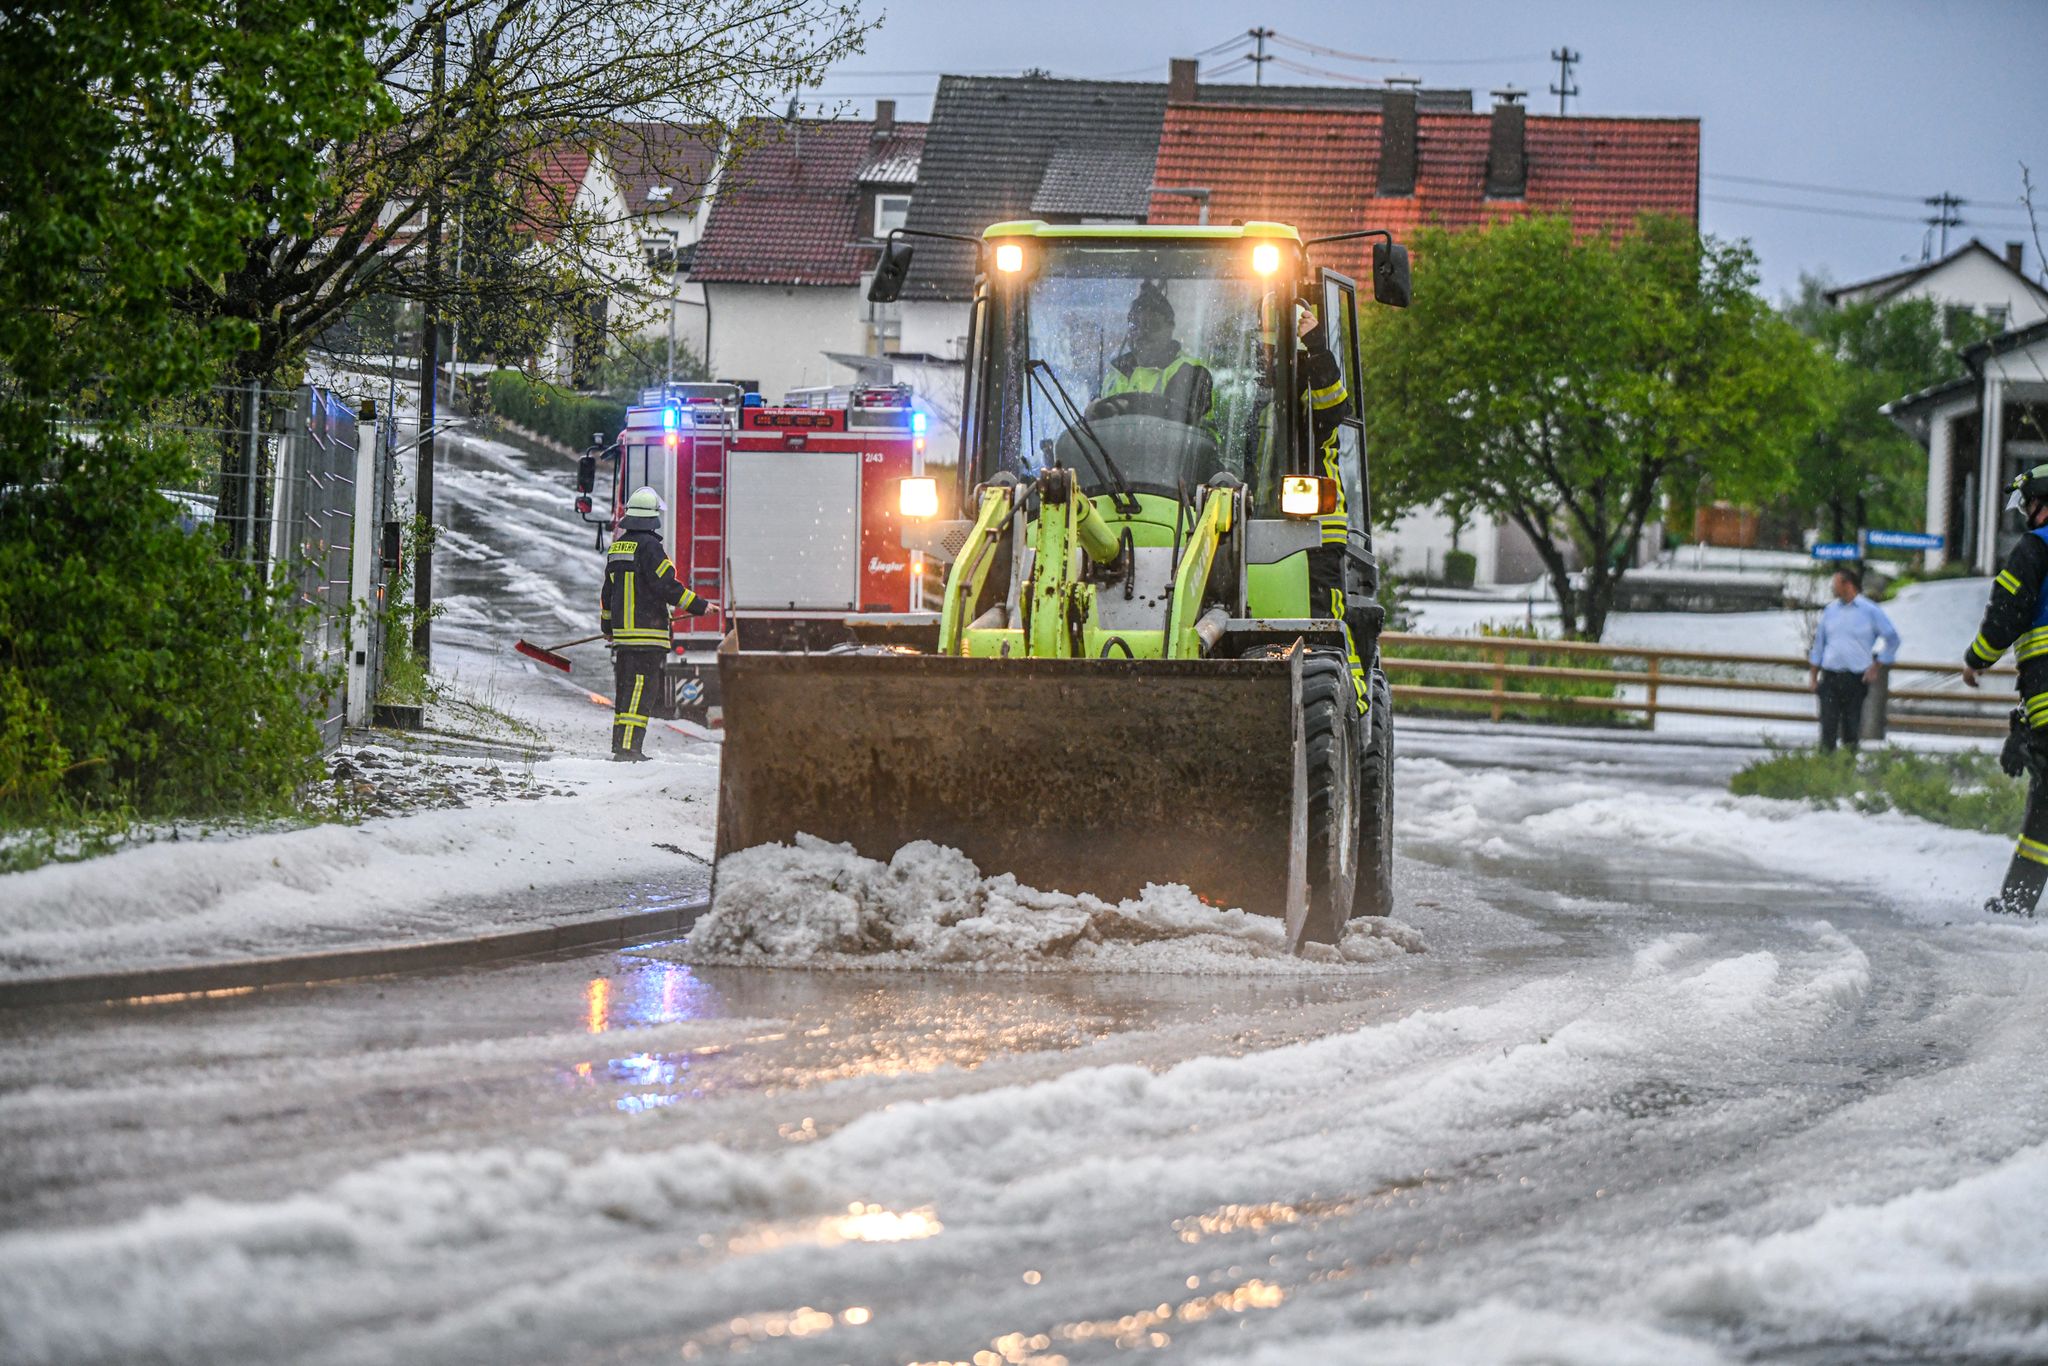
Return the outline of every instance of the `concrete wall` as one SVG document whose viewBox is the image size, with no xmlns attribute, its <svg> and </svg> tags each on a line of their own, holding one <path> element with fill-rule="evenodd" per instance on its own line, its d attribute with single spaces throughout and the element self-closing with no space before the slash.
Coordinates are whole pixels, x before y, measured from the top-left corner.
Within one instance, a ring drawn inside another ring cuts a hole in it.
<svg viewBox="0 0 2048 1366">
<path fill-rule="evenodd" d="M 712 374 L 721 379 L 756 381 L 770 403 L 778 402 L 790 388 L 852 383 L 856 374 L 848 367 L 827 359 L 825 352 L 861 354 L 866 349 L 866 302 L 862 290 L 852 286 L 796 286 L 709 284 L 701 287 L 709 299 L 711 338 L 709 360 Z"/>
</svg>

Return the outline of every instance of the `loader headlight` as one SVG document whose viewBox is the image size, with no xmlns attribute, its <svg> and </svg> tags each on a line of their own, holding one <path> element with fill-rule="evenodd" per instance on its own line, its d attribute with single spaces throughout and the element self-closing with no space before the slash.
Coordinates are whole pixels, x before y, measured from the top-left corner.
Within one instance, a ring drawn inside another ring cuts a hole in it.
<svg viewBox="0 0 2048 1366">
<path fill-rule="evenodd" d="M 924 477 L 908 477 L 899 481 L 899 510 L 905 518 L 922 519 L 935 517 L 938 511 L 936 479 Z"/>
<path fill-rule="evenodd" d="M 1254 271 L 1260 276 L 1270 276 L 1278 270 L 1280 263 L 1280 251 L 1276 244 L 1269 242 L 1263 242 L 1254 246 L 1251 259 Z"/>
<path fill-rule="evenodd" d="M 1327 478 L 1306 476 L 1290 476 L 1283 479 L 1281 493 L 1281 510 L 1286 517 L 1311 518 L 1330 514 L 1336 510 L 1338 489 L 1336 481 Z"/>
<path fill-rule="evenodd" d="M 995 254 L 995 261 L 998 271 L 1006 273 L 1015 273 L 1021 271 L 1023 264 L 1023 251 L 1021 245 L 1014 243 L 1004 243 L 997 246 Z"/>
</svg>

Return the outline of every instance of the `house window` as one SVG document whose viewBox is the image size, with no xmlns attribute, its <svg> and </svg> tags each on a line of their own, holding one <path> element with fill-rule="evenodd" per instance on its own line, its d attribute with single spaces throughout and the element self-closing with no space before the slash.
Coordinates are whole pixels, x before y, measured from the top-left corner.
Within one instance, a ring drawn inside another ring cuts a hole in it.
<svg viewBox="0 0 2048 1366">
<path fill-rule="evenodd" d="M 878 194 L 875 199 L 874 229 L 873 236 L 878 239 L 884 238 L 892 231 L 905 225 L 911 197 L 907 194 Z"/>
</svg>

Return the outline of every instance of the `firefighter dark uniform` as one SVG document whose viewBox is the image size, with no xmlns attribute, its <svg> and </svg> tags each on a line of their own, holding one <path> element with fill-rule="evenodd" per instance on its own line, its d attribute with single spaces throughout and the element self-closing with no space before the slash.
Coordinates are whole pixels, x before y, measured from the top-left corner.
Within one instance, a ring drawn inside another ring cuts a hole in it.
<svg viewBox="0 0 2048 1366">
<path fill-rule="evenodd" d="M 2048 878 L 2048 590 L 2048 527 L 2031 529 L 2020 537 L 1994 582 L 1978 635 L 1966 649 L 1965 662 L 1975 670 L 1988 669 L 2010 648 L 2018 666 L 2018 690 L 2022 700 L 2002 761 L 2009 774 L 2028 773 L 2031 782 L 2022 831 L 1999 895 L 1986 905 L 1989 910 L 2031 916 Z M 2048 466 L 2040 466 L 2014 481 L 2015 496 L 2024 494 L 2028 512 L 2048 497 Z"/>
<path fill-rule="evenodd" d="M 1320 456 L 1323 476 L 1335 482 L 1337 494 L 1336 508 L 1321 519 L 1321 545 L 1309 555 L 1311 613 L 1345 619 L 1343 572 L 1349 529 L 1346 487 L 1340 464 L 1339 426 L 1349 411 L 1349 396 L 1341 365 L 1329 346 L 1324 327 L 1318 326 L 1304 333 L 1305 354 L 1302 368 L 1311 417 L 1312 440 Z M 1358 710 L 1363 716 L 1369 708 L 1370 686 L 1363 660 L 1347 622 L 1346 639 Z"/>
<path fill-rule="evenodd" d="M 615 715 L 611 750 L 615 759 L 644 759 L 643 746 L 650 707 L 660 686 L 662 665 L 671 645 L 670 621 L 672 608 L 680 606 L 695 616 L 708 610 L 709 604 L 678 581 L 660 538 L 660 503 L 651 489 L 641 489 L 630 498 L 620 532 L 607 551 L 605 575 L 600 598 L 602 632 L 615 646 Z"/>
</svg>

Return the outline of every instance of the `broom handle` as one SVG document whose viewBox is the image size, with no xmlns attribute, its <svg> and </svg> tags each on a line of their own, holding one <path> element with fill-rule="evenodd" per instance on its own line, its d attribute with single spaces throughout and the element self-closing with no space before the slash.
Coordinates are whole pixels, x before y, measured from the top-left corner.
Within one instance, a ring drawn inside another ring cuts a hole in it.
<svg viewBox="0 0 2048 1366">
<path fill-rule="evenodd" d="M 602 633 L 598 633 L 586 637 L 556 645 L 545 647 L 552 652 L 557 652 L 578 645 L 589 643 L 603 638 Z"/>
</svg>

